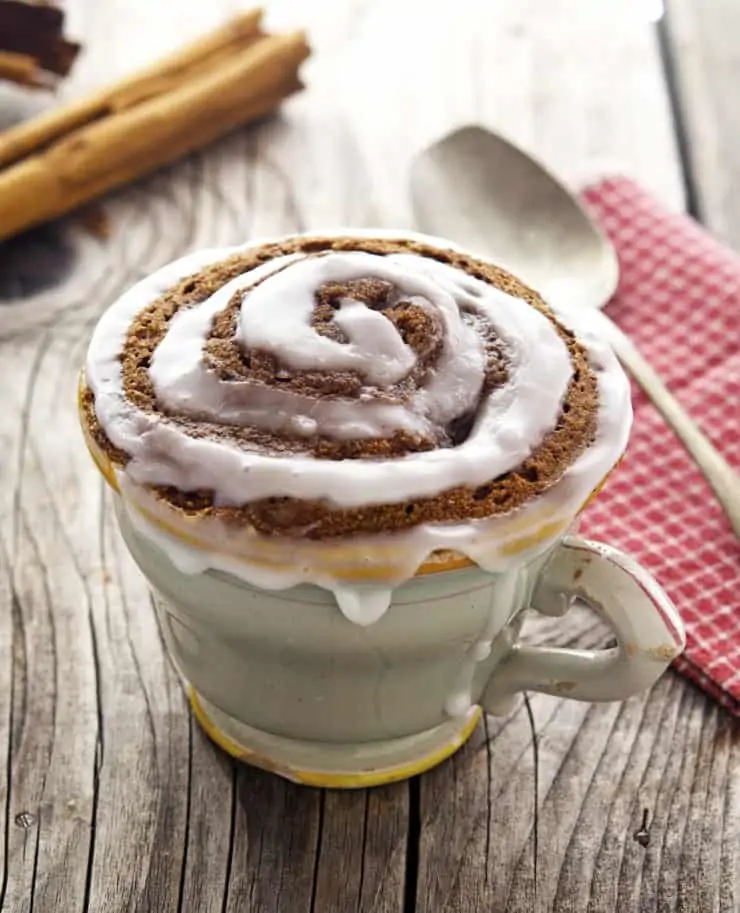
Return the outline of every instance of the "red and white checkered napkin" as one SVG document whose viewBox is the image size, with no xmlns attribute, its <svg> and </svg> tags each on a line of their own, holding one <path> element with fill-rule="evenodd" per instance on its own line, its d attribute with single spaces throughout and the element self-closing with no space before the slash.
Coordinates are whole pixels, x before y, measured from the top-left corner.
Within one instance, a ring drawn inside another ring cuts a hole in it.
<svg viewBox="0 0 740 913">
<path fill-rule="evenodd" d="M 740 256 L 720 244 L 690 218 L 666 211 L 656 200 L 626 178 L 609 179 L 584 191 L 583 199 L 616 246 L 622 269 L 617 295 L 608 306 L 608 314 L 627 332 L 709 438 L 735 467 L 740 469 Z M 583 518 L 582 533 L 625 549 L 652 571 L 676 603 L 687 627 L 687 649 L 674 666 L 734 713 L 740 715 L 740 545 L 709 488 L 685 450 L 640 389 L 634 386 L 635 425 L 626 457 Z"/>
</svg>

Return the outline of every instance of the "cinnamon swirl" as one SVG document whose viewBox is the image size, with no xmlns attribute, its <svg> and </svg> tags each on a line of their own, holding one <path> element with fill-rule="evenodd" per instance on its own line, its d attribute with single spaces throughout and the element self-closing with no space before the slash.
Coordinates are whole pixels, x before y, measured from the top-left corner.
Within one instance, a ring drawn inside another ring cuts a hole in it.
<svg viewBox="0 0 740 913">
<path fill-rule="evenodd" d="M 432 554 L 451 550 L 485 567 L 495 567 L 516 551 L 540 549 L 562 532 L 623 452 L 632 420 L 628 384 L 611 351 L 590 333 L 585 316 L 553 311 L 535 292 L 504 270 L 435 239 L 410 234 L 347 232 L 287 239 L 196 253 L 170 264 L 128 291 L 103 315 L 92 338 L 81 388 L 81 421 L 94 456 L 110 481 L 161 536 L 192 543 L 204 567 L 235 567 L 256 585 L 283 585 L 303 579 L 334 587 L 345 561 L 388 583 L 414 573 Z"/>
</svg>

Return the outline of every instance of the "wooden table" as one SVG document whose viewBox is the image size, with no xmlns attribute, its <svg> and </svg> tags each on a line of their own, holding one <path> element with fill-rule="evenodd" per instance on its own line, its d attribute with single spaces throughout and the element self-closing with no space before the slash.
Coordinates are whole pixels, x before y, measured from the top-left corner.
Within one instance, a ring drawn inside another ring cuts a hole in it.
<svg viewBox="0 0 740 913">
<path fill-rule="evenodd" d="M 488 719 L 456 758 L 415 781 L 366 792 L 317 792 L 235 764 L 208 741 L 191 718 L 179 680 L 165 658 L 144 583 L 120 545 L 105 492 L 84 450 L 74 414 L 76 376 L 96 315 L 133 280 L 189 248 L 326 225 L 411 225 L 405 180 L 410 159 L 425 143 L 463 122 L 482 121 L 526 145 L 575 183 L 611 168 L 636 176 L 675 208 L 685 206 L 740 249 L 740 109 L 738 105 L 740 6 L 733 0 L 674 0 L 660 22 L 661 0 L 315 0 L 272 3 L 273 23 L 307 25 L 316 53 L 306 73 L 309 88 L 278 116 L 110 198 L 111 239 L 101 243 L 71 223 L 0 248 L 0 467 L 0 747 L 0 907 L 4 913 L 279 911 L 283 913 L 502 911 L 737 911 L 740 907 L 740 733 L 736 724 L 694 688 L 670 673 L 649 694 L 620 705 L 591 706 L 543 696 L 532 700 L 539 741 L 539 855 L 535 897 L 532 739 L 523 706 L 504 719 Z M 71 95 L 118 75 L 223 19 L 238 3 L 69 0 L 69 32 L 87 46 L 64 93 Z M 533 633 L 540 639 L 586 645 L 604 642 L 605 632 L 586 615 L 542 622 Z M 650 817 L 648 846 L 635 839 L 645 808 Z M 6 92 L 0 117 L 11 118 L 19 95 Z"/>
</svg>

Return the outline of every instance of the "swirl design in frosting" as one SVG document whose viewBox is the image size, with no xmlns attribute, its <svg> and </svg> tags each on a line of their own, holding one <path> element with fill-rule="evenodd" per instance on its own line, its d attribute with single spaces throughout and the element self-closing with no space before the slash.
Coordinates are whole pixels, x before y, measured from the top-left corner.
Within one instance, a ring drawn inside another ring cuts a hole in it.
<svg viewBox="0 0 740 913">
<path fill-rule="evenodd" d="M 627 384 L 611 353 L 585 331 L 574 334 L 576 315 L 556 316 L 532 291 L 504 271 L 430 238 L 351 234 L 316 237 L 302 236 L 225 251 L 204 251 L 174 262 L 130 290 L 103 315 L 89 347 L 82 416 L 89 436 L 127 480 L 176 510 L 244 525 L 262 534 L 315 539 L 379 534 L 504 516 L 551 491 L 566 474 L 583 500 L 617 460 L 625 446 L 630 416 Z"/>
</svg>

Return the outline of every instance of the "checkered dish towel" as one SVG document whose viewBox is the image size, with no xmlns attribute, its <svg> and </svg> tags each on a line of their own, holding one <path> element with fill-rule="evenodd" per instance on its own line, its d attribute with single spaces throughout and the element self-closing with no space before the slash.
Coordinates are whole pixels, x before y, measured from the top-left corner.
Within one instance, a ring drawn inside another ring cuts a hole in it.
<svg viewBox="0 0 740 913">
<path fill-rule="evenodd" d="M 608 306 L 608 314 L 626 331 L 709 438 L 735 468 L 740 470 L 740 257 L 714 239 L 687 216 L 671 213 L 629 180 L 616 177 L 584 190 L 583 199 L 618 249 L 622 275 L 617 293 Z M 713 493 L 681 444 L 642 391 L 633 383 L 635 425 L 625 459 L 582 519 L 583 534 L 615 545 L 632 554 L 655 574 L 677 605 L 687 627 L 687 649 L 674 666 L 731 711 L 740 716 L 740 546 Z"/>
</svg>

